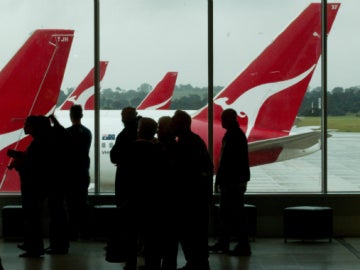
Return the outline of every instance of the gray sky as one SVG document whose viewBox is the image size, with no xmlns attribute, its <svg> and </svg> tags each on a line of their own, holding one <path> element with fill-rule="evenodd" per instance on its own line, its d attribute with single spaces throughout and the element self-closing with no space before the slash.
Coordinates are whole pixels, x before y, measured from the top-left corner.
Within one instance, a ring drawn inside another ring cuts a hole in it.
<svg viewBox="0 0 360 270">
<path fill-rule="evenodd" d="M 119 86 L 124 89 L 136 89 L 141 83 L 146 82 L 154 86 L 164 75 L 167 71 L 179 71 L 177 84 L 190 84 L 201 87 L 207 85 L 207 0 L 100 0 L 101 18 L 101 59 L 109 61 L 108 69 L 102 84 L 102 88 Z M 227 85 L 312 1 L 304 0 L 214 0 L 214 56 L 215 60 L 214 85 Z M 66 28 L 75 30 L 75 36 L 63 83 L 62 89 L 77 86 L 93 65 L 93 0 L 0 0 L 0 23 L 1 43 L 0 64 L 2 68 L 28 37 L 31 32 L 38 28 Z M 360 17 L 357 13 L 360 8 L 360 0 L 341 0 L 342 5 L 339 11 L 328 40 L 329 53 L 328 57 L 329 87 L 340 86 L 346 87 L 360 85 L 360 57 L 358 52 L 360 47 Z M 317 87 L 320 83 L 319 67 L 310 85 Z"/>
</svg>

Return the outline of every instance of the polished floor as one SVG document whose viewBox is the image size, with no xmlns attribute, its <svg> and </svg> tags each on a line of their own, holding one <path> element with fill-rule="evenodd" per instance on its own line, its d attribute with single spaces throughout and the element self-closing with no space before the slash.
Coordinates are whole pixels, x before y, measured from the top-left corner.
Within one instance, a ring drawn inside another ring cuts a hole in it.
<svg viewBox="0 0 360 270">
<path fill-rule="evenodd" d="M 345 238 L 333 239 L 332 243 L 326 241 L 313 241 L 307 242 L 295 241 L 289 240 L 286 244 L 282 238 L 258 238 L 256 241 L 251 243 L 253 254 L 251 257 L 230 257 L 227 255 L 210 255 L 211 270 L 238 270 L 247 269 L 266 270 L 309 269 L 332 270 L 360 269 L 360 238 Z M 3 263 L 4 270 L 19 270 L 23 269 L 30 270 L 102 270 L 123 269 L 123 265 L 119 263 L 109 263 L 104 260 L 104 242 L 96 241 L 84 241 L 72 242 L 69 255 L 47 255 L 39 259 L 19 258 L 20 251 L 16 248 L 17 242 L 0 241 L 0 252 Z M 180 252 L 178 259 L 179 266 L 184 265 L 184 258 Z M 139 264 L 142 264 L 141 259 L 139 259 Z"/>
</svg>

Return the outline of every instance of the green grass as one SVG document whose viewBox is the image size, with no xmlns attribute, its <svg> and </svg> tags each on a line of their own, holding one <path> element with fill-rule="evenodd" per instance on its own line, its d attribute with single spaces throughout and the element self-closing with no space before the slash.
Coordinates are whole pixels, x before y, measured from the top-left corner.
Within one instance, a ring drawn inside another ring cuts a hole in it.
<svg viewBox="0 0 360 270">
<path fill-rule="evenodd" d="M 353 115 L 349 116 L 329 116 L 328 119 L 328 129 L 334 129 L 340 132 L 360 132 L 360 117 Z M 319 117 L 301 117 L 296 125 L 300 127 L 303 126 L 320 126 L 321 124 L 321 118 Z"/>
</svg>

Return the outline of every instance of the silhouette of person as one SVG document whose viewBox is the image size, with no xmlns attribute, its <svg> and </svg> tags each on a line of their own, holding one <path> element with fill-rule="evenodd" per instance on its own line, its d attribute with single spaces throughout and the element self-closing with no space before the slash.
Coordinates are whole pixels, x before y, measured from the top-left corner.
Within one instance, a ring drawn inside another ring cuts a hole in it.
<svg viewBox="0 0 360 270">
<path fill-rule="evenodd" d="M 181 199 L 181 194 L 178 193 L 179 180 L 175 172 L 175 161 L 177 150 L 177 146 L 176 137 L 173 131 L 171 123 L 173 119 L 169 116 L 164 116 L 159 118 L 158 123 L 158 129 L 157 136 L 161 147 L 162 163 L 161 169 L 163 180 L 161 184 L 161 188 L 158 189 L 159 193 L 158 197 L 161 198 L 162 203 L 159 204 L 159 221 L 160 225 L 159 226 L 160 232 L 158 241 L 160 242 L 161 248 L 161 270 L 172 270 L 177 269 L 178 241 L 177 230 L 178 203 Z"/>
<path fill-rule="evenodd" d="M 71 159 L 69 179 L 66 191 L 66 198 L 69 217 L 70 239 L 76 240 L 80 236 L 85 238 L 89 236 L 90 231 L 90 208 L 88 200 L 88 190 L 90 182 L 90 176 L 89 172 L 90 166 L 90 160 L 89 153 L 92 140 L 92 134 L 90 130 L 82 124 L 81 120 L 83 116 L 83 111 L 81 105 L 73 105 L 70 109 L 70 119 L 73 125 L 66 129 L 69 137 L 70 147 L 68 155 Z"/>
<path fill-rule="evenodd" d="M 131 107 L 124 107 L 121 113 L 121 119 L 124 125 L 124 127 L 121 132 L 117 135 L 115 143 L 110 152 L 110 160 L 117 166 L 115 180 L 115 203 L 117 207 L 117 215 L 115 216 L 110 228 L 110 233 L 108 237 L 106 249 L 106 260 L 110 262 L 122 262 L 125 260 L 124 255 L 124 249 L 121 243 L 124 241 L 122 233 L 127 228 L 120 229 L 124 227 L 123 221 L 124 209 L 127 205 L 128 187 L 127 185 L 125 171 L 126 173 L 126 164 L 129 153 L 130 146 L 137 138 L 138 121 L 139 117 L 135 108 Z"/>
<path fill-rule="evenodd" d="M 178 175 L 182 185 L 177 186 L 182 197 L 181 205 L 178 209 L 179 225 L 179 236 L 180 242 L 186 261 L 186 265 L 180 269 L 193 270 L 209 270 L 208 233 L 209 209 L 212 195 L 213 165 L 204 141 L 196 134 L 191 129 L 191 119 L 190 115 L 183 111 L 177 110 L 172 118 L 172 124 L 177 140 L 176 169 L 174 173 Z"/>
<path fill-rule="evenodd" d="M 114 145 L 110 151 L 110 158 L 111 162 L 117 166 L 115 180 L 115 202 L 117 206 L 121 206 L 124 200 L 126 202 L 126 188 L 124 188 L 122 182 L 124 170 L 123 165 L 126 160 L 129 151 L 128 150 L 132 142 L 137 139 L 137 132 L 138 118 L 136 109 L 132 107 L 125 107 L 122 111 L 121 115 L 124 126 L 123 130 L 117 135 L 116 140 Z"/>
<path fill-rule="evenodd" d="M 50 154 L 51 145 L 49 141 L 49 136 L 51 128 L 49 119 L 43 116 L 34 116 L 32 115 L 27 117 L 24 126 L 24 132 L 32 137 L 32 141 L 24 152 L 9 150 L 7 154 L 14 159 L 12 166 L 17 170 L 20 176 L 22 205 L 24 216 L 24 243 L 17 246 L 26 252 L 19 255 L 21 257 L 41 257 L 44 253 L 44 245 L 42 235 L 42 210 L 43 204 L 48 192 L 48 181 L 51 177 L 51 163 Z"/>
<path fill-rule="evenodd" d="M 142 237 L 144 246 L 144 253 L 145 269 L 150 270 L 160 269 L 161 257 L 161 239 L 160 237 L 162 229 L 161 215 L 160 206 L 165 203 L 162 200 L 162 182 L 163 178 L 161 169 L 163 165 L 160 145 L 154 136 L 157 130 L 157 122 L 151 118 L 144 117 L 139 120 L 138 127 L 138 137 L 136 141 L 131 144 L 129 154 L 126 161 L 125 178 L 127 189 L 127 215 L 126 219 L 128 223 L 128 253 L 126 261 L 126 268 L 131 270 L 136 269 L 138 240 L 140 235 Z"/>
<path fill-rule="evenodd" d="M 239 126 L 237 119 L 237 114 L 235 110 L 231 109 L 225 109 L 221 115 L 222 127 L 227 130 L 223 138 L 218 170 L 216 175 L 215 188 L 220 191 L 220 215 L 223 228 L 222 233 L 217 242 L 213 245 L 209 247 L 210 251 L 216 252 L 227 253 L 237 256 L 251 256 L 251 249 L 249 243 L 245 209 L 244 208 L 244 194 L 247 187 L 247 183 L 250 179 L 250 173 L 248 155 L 248 145 L 246 136 Z M 238 242 L 234 249 L 229 251 L 230 239 L 231 236 L 236 237 Z"/>
<path fill-rule="evenodd" d="M 49 247 L 45 249 L 45 253 L 50 254 L 67 254 L 69 247 L 68 224 L 68 218 L 65 203 L 65 198 L 66 180 L 68 177 L 67 169 L 65 171 L 62 165 L 64 161 L 68 157 L 69 145 L 68 135 L 65 129 L 57 120 L 54 115 L 50 115 L 48 119 L 52 124 L 51 132 L 48 138 L 50 150 L 51 152 L 48 158 L 51 160 L 51 175 L 49 187 L 48 197 L 49 219 Z"/>
</svg>

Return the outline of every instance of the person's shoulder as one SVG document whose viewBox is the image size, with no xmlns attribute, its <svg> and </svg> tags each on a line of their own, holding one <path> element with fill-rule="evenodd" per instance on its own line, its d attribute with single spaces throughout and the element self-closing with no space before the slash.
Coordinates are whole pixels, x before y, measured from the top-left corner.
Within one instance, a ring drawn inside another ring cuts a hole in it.
<svg viewBox="0 0 360 270">
<path fill-rule="evenodd" d="M 90 129 L 85 126 L 81 124 L 82 125 L 80 125 L 83 130 L 88 133 L 91 133 Z"/>
</svg>

